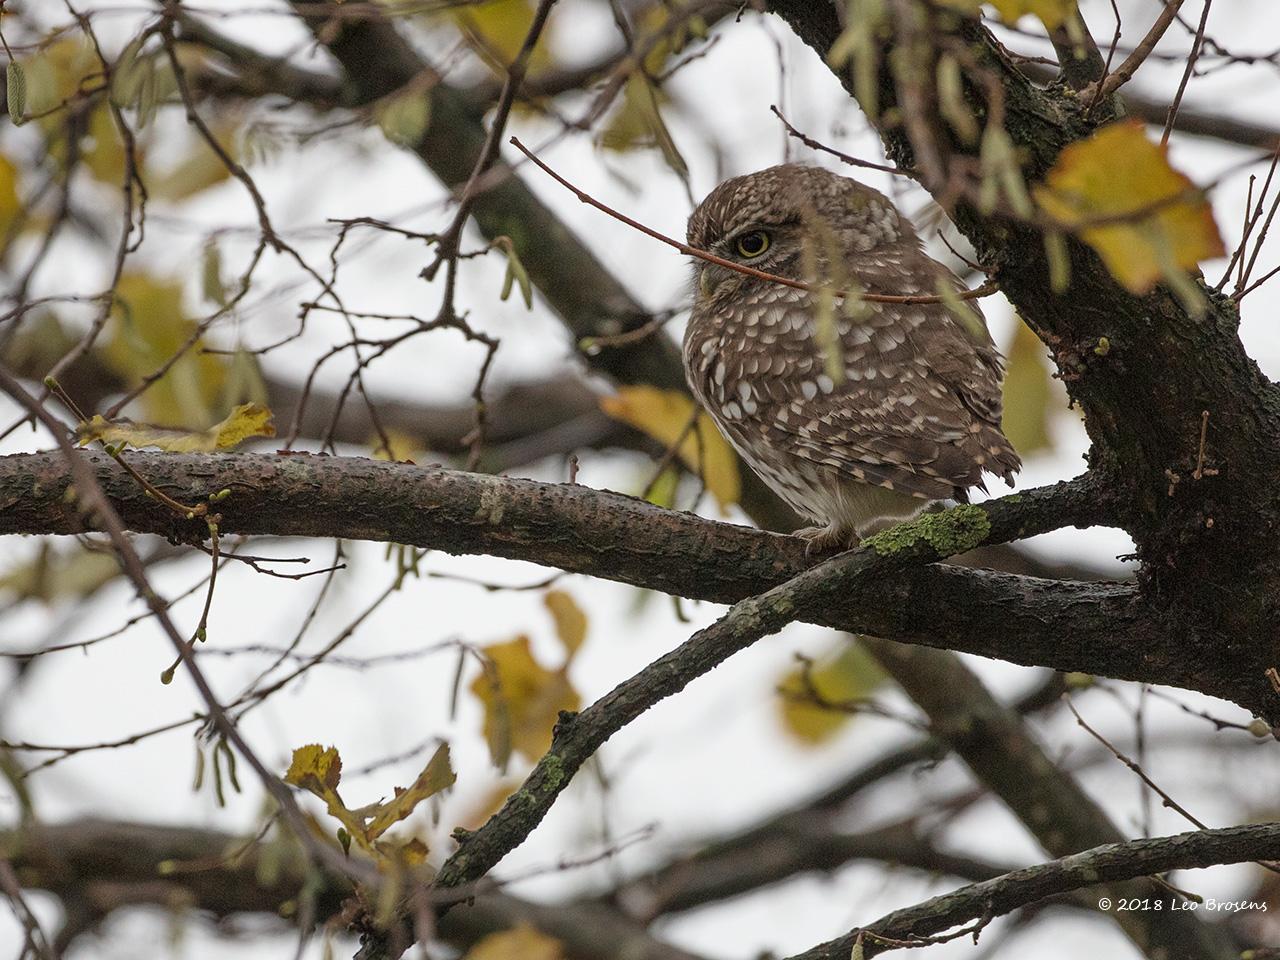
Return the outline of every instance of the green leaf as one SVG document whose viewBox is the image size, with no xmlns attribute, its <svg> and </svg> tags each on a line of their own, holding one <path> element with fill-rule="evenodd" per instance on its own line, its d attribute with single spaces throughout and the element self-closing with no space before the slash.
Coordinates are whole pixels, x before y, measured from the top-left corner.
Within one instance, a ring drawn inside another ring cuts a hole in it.
<svg viewBox="0 0 1280 960">
<path fill-rule="evenodd" d="M 221 252 L 216 237 L 210 236 L 204 246 L 202 254 L 202 266 L 201 277 L 202 293 L 206 300 L 213 302 L 222 307 L 226 307 L 228 300 L 226 288 L 222 278 L 222 263 Z"/>
<path fill-rule="evenodd" d="M 110 92 L 111 103 L 122 109 L 137 107 L 141 108 L 141 98 L 149 81 L 154 89 L 155 62 L 152 57 L 140 57 L 140 51 L 148 38 L 145 33 L 135 38 L 122 50 L 112 69 Z"/>
<path fill-rule="evenodd" d="M 501 237 L 494 243 L 502 249 L 507 259 L 507 267 L 500 296 L 501 301 L 506 301 L 510 295 L 514 284 L 518 284 L 523 299 L 527 308 L 532 309 L 532 285 L 527 272 L 508 237 Z"/>
<path fill-rule="evenodd" d="M 405 91 L 393 94 L 379 102 L 374 111 L 376 121 L 388 140 L 400 146 L 410 148 L 416 147 L 430 126 L 431 106 L 428 92 L 412 88 Z"/>
<path fill-rule="evenodd" d="M 624 152 L 640 147 L 658 147 L 669 167 L 682 178 L 688 178 L 687 164 L 677 147 L 661 114 L 661 106 L 665 101 L 665 95 L 642 73 L 634 72 L 626 83 L 620 104 L 612 113 L 599 138 L 600 145 L 609 150 Z"/>
<path fill-rule="evenodd" d="M 6 67 L 7 101 L 7 107 L 10 118 L 15 126 L 20 125 L 25 122 L 25 115 L 27 103 L 27 77 L 23 65 L 16 61 L 11 60 Z"/>
<path fill-rule="evenodd" d="M 970 144 L 976 143 L 981 135 L 978 124 L 969 105 L 964 96 L 963 77 L 959 61 L 949 54 L 944 54 L 939 59 L 937 69 L 937 87 L 940 112 L 963 143 Z"/>
</svg>

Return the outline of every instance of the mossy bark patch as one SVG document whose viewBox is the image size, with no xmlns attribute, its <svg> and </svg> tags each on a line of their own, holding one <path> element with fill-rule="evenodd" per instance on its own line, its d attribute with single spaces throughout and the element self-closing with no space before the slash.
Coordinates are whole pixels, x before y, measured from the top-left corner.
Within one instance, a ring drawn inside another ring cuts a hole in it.
<svg viewBox="0 0 1280 960">
<path fill-rule="evenodd" d="M 991 524 L 985 510 L 975 505 L 960 505 L 939 513 L 924 515 L 895 525 L 863 541 L 863 545 L 870 547 L 883 556 L 893 555 L 925 544 L 942 557 L 951 556 L 968 551 L 983 543 L 990 534 Z"/>
</svg>

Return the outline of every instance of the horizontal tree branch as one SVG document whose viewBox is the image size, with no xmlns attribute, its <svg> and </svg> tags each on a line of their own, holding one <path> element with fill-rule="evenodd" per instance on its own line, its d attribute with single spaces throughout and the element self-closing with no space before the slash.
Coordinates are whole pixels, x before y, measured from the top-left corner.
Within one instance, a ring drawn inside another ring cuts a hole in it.
<svg viewBox="0 0 1280 960">
<path fill-rule="evenodd" d="M 869 637 L 864 642 L 929 718 L 930 733 L 947 743 L 977 777 L 997 796 L 1051 856 L 1062 857 L 1103 844 L 1124 841 L 1124 834 L 1085 789 L 1053 759 L 1017 711 L 997 701 L 975 673 L 946 652 Z M 1238 952 L 1227 931 L 1204 923 L 1191 912 L 1173 912 L 1174 900 L 1169 891 L 1147 881 L 1134 879 L 1116 883 L 1102 891 L 1116 900 L 1139 898 L 1162 904 L 1153 911 L 1117 911 L 1112 918 L 1148 957 L 1233 958 Z"/>
<path fill-rule="evenodd" d="M 529 561 L 695 599 L 730 603 L 774 587 L 812 566 L 801 540 L 665 510 L 628 497 L 577 485 L 547 483 L 360 459 L 303 455 L 197 455 L 128 451 L 124 457 L 159 489 L 183 503 L 196 503 L 223 489 L 232 493 L 217 505 L 223 533 L 355 539 L 403 543 L 457 554 L 480 553 Z M 1187 673 L 1179 661 L 1177 636 L 1149 628 L 1133 585 L 1055 581 L 938 565 L 885 578 L 873 593 L 836 595 L 810 618 L 821 625 L 998 657 L 1015 662 L 1223 692 L 1215 678 Z M 43 453 L 0 457 L 0 533 L 71 534 L 95 527 L 65 495 L 72 477 L 59 454 Z M 149 498 L 108 456 L 90 452 L 89 461 L 108 496 L 132 531 L 186 540 L 204 536 L 204 523 L 184 523 Z M 1009 517 L 1005 539 L 1019 534 L 1017 517 L 1052 526 L 1105 522 L 1107 510 L 1093 486 L 1074 481 L 1000 501 Z"/>
<path fill-rule="evenodd" d="M 789 960 L 848 960 L 860 933 L 867 931 L 863 939 L 863 956 L 869 957 L 889 949 L 869 933 L 899 941 L 936 935 L 965 923 L 998 917 L 1051 896 L 1085 888 L 1170 871 L 1244 862 L 1280 856 L 1280 823 L 1268 823 L 1193 832 L 1164 837 L 1132 840 L 1102 846 L 965 887 L 889 914 L 840 938 L 796 955 Z M 1194 916 L 1189 901 L 1180 901 L 1183 915 Z"/>
<path fill-rule="evenodd" d="M 90 928 L 118 908 L 152 904 L 170 908 L 175 902 L 220 919 L 242 913 L 269 913 L 297 923 L 300 911 L 311 910 L 311 921 L 318 924 L 341 913 L 342 903 L 352 892 L 349 881 L 308 863 L 296 843 L 271 838 L 258 841 L 213 830 L 91 819 L 58 824 L 32 824 L 0 833 L 0 855 L 8 856 L 27 887 L 48 891 L 64 902 L 69 913 L 79 911 L 82 930 Z M 526 923 L 563 942 L 569 960 L 700 960 L 696 955 L 657 940 L 639 924 L 600 903 L 541 904 L 497 892 L 484 892 L 465 908 L 456 908 L 440 921 L 437 933 L 442 940 L 464 950 L 488 934 Z M 313 899 L 308 907 L 301 898 L 304 888 Z"/>
</svg>

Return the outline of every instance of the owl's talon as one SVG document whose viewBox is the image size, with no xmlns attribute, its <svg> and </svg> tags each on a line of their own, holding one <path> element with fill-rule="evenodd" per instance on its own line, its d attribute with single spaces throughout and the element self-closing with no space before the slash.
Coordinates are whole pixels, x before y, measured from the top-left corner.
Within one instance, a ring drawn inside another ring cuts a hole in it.
<svg viewBox="0 0 1280 960">
<path fill-rule="evenodd" d="M 793 535 L 806 540 L 805 555 L 810 558 L 824 554 L 840 552 L 858 545 L 859 539 L 854 531 L 834 526 L 808 527 L 795 531 Z"/>
</svg>

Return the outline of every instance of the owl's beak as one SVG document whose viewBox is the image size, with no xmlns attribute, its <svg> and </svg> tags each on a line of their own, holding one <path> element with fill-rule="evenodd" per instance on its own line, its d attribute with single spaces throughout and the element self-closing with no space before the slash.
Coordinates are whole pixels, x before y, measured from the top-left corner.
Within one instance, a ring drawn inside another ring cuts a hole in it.
<svg viewBox="0 0 1280 960">
<path fill-rule="evenodd" d="M 713 288 L 713 279 L 710 274 L 710 269 L 704 265 L 699 271 L 699 288 L 701 296 L 705 298 L 710 296 Z"/>
<path fill-rule="evenodd" d="M 708 263 L 699 268 L 698 281 L 699 293 L 702 298 L 709 298 L 722 286 L 728 281 L 741 277 L 736 272 L 715 264 Z"/>
</svg>

